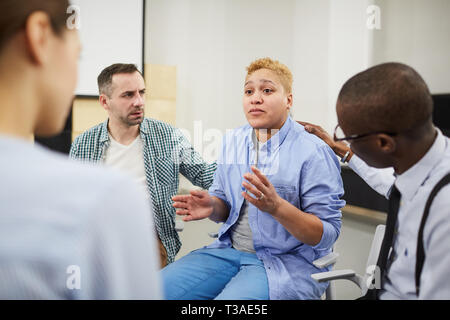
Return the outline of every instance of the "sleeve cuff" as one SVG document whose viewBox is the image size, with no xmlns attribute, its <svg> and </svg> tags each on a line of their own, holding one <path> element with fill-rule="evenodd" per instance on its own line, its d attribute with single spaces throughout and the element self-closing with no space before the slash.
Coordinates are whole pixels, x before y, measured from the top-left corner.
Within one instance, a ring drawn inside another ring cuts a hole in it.
<svg viewBox="0 0 450 320">
<path fill-rule="evenodd" d="M 319 250 L 317 251 L 323 250 L 327 250 L 331 249 L 331 248 L 337 239 L 337 236 L 335 228 L 329 223 L 326 221 L 321 220 L 323 226 L 323 230 L 322 237 L 319 243 L 311 248 L 315 249 L 313 250 Z"/>
</svg>

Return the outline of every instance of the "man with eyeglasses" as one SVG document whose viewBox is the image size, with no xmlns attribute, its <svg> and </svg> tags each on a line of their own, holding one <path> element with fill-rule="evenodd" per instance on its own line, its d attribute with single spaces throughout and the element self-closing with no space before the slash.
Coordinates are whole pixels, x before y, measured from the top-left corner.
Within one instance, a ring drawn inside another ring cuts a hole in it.
<svg viewBox="0 0 450 320">
<path fill-rule="evenodd" d="M 361 137 L 360 135 L 352 137 L 346 137 L 341 128 L 337 124 L 333 137 L 328 134 L 321 126 L 302 121 L 296 121 L 303 125 L 308 132 L 314 134 L 326 142 L 330 146 L 337 156 L 341 158 L 341 162 L 346 164 L 365 181 L 366 181 L 371 188 L 388 199 L 390 190 L 395 180 L 394 170 L 392 167 L 382 168 L 374 168 L 369 166 L 351 150 L 349 143 L 350 141 Z"/>
<path fill-rule="evenodd" d="M 345 83 L 339 94 L 336 108 L 338 120 L 333 139 L 319 126 L 302 122 L 306 130 L 322 138 L 334 151 L 345 162 L 375 190 L 390 199 L 386 230 L 377 264 L 381 271 L 381 290 L 372 293 L 371 298 L 388 299 L 450 299 L 450 278 L 448 272 L 450 265 L 450 252 L 447 247 L 450 241 L 450 142 L 432 122 L 433 102 L 427 86 L 419 74 L 410 67 L 399 63 L 386 63 L 368 69 L 354 76 Z"/>
</svg>

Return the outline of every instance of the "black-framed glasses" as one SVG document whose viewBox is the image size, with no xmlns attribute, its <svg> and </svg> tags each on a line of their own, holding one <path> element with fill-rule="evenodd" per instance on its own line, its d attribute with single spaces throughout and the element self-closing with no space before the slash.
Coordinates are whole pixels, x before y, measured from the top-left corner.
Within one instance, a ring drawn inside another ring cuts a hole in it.
<svg viewBox="0 0 450 320">
<path fill-rule="evenodd" d="M 388 135 L 393 136 L 397 135 L 397 133 L 380 131 L 362 134 L 356 134 L 348 136 L 345 136 L 345 135 L 343 131 L 338 124 L 335 129 L 333 138 L 335 142 L 344 141 L 349 141 L 377 134 L 384 134 Z"/>
</svg>

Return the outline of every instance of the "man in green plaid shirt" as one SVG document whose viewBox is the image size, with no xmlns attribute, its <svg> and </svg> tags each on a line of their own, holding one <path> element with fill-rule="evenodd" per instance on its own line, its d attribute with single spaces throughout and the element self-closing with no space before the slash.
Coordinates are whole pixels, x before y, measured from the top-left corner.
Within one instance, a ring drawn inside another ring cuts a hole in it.
<svg viewBox="0 0 450 320">
<path fill-rule="evenodd" d="M 116 168 L 134 177 L 144 190 L 153 208 L 153 216 L 160 241 L 161 262 L 162 266 L 173 261 L 181 246 L 180 240 L 175 228 L 175 209 L 172 205 L 172 196 L 177 194 L 179 183 L 179 172 L 183 175 L 192 183 L 205 189 L 210 187 L 216 167 L 216 163 L 209 164 L 205 162 L 179 130 L 163 122 L 144 117 L 145 93 L 145 83 L 142 75 L 134 64 L 113 64 L 102 71 L 98 78 L 100 104 L 107 111 L 109 116 L 106 121 L 88 130 L 76 138 L 71 146 L 70 157 L 79 160 L 106 164 Z"/>
</svg>

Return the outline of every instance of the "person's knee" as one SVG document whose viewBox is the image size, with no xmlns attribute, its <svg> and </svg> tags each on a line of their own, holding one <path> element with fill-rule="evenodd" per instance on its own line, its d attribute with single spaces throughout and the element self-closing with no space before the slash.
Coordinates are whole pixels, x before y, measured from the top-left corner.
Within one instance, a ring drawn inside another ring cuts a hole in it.
<svg viewBox="0 0 450 320">
<path fill-rule="evenodd" d="M 184 257 L 170 264 L 160 271 L 165 298 L 170 300 L 183 299 L 212 299 L 223 289 L 228 282 L 238 271 L 238 266 L 233 264 L 230 259 L 226 259 L 222 256 L 211 250 L 211 252 L 201 249 L 190 253 Z"/>
<path fill-rule="evenodd" d="M 267 275 L 263 265 L 260 265 L 250 265 L 242 267 L 239 272 L 230 281 L 222 291 L 215 299 L 218 300 L 270 300 L 269 287 Z"/>
</svg>

